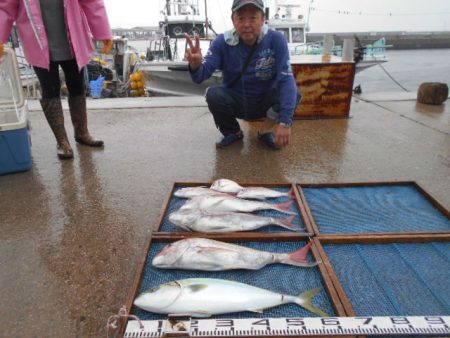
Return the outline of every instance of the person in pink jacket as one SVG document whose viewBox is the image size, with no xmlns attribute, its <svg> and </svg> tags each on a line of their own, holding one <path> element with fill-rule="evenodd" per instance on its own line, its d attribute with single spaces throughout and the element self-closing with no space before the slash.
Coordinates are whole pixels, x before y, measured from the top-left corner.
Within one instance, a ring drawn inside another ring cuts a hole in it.
<svg viewBox="0 0 450 338">
<path fill-rule="evenodd" d="M 96 147 L 103 147 L 103 141 L 94 139 L 88 132 L 84 77 L 84 68 L 95 51 L 92 39 L 103 41 L 104 45 L 103 53 L 109 53 L 112 46 L 112 34 L 103 0 L 0 0 L 0 58 L 3 53 L 3 44 L 7 42 L 14 22 L 17 27 L 27 61 L 32 65 L 39 80 L 42 91 L 41 105 L 47 120 L 55 136 L 57 143 L 57 154 L 60 159 L 68 159 L 73 158 L 73 152 L 65 130 L 63 112 L 60 94 L 61 81 L 59 75 L 59 66 L 63 70 L 69 94 L 68 102 L 76 141 L 80 144 Z"/>
</svg>

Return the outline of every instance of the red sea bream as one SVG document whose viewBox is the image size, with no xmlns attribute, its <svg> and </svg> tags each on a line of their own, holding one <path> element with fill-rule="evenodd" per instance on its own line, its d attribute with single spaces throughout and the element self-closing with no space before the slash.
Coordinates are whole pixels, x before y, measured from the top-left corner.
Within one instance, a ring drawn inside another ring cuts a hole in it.
<svg viewBox="0 0 450 338">
<path fill-rule="evenodd" d="M 269 217 L 251 214 L 234 212 L 225 212 L 211 211 L 199 209 L 188 209 L 184 210 L 179 210 L 174 212 L 169 215 L 169 221 L 177 226 L 189 231 L 204 232 L 223 232 L 246 231 L 252 231 L 266 226 L 273 225 L 285 228 L 294 231 L 304 231 L 303 228 L 293 225 L 294 215 L 285 218 Z"/>
<path fill-rule="evenodd" d="M 318 264 L 315 262 L 309 262 L 307 256 L 312 242 L 296 251 L 288 253 L 277 253 L 262 251 L 239 245 L 201 238 L 186 238 L 167 245 L 163 249 L 159 254 L 155 256 L 152 262 L 153 266 L 166 269 L 180 269 L 210 271 L 220 271 L 238 269 L 258 270 L 269 264 L 279 263 L 303 267 L 313 267 Z"/>
</svg>

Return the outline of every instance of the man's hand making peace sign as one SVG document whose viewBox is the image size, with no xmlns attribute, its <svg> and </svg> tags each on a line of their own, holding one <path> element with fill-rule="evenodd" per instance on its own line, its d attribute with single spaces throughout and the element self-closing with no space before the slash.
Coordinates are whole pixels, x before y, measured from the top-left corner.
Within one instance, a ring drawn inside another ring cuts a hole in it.
<svg viewBox="0 0 450 338">
<path fill-rule="evenodd" d="M 186 52 L 185 56 L 187 60 L 192 71 L 194 71 L 198 69 L 202 63 L 203 58 L 202 55 L 200 47 L 199 36 L 198 34 L 195 34 L 195 45 L 194 45 L 191 37 L 186 33 L 185 32 L 185 37 L 189 46 L 189 47 L 186 51 Z"/>
</svg>

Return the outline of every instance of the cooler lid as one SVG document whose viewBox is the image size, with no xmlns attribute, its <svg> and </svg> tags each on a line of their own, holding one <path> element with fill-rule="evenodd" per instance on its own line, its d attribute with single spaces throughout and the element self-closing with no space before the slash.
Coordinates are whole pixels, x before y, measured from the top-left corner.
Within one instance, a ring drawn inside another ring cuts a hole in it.
<svg viewBox="0 0 450 338">
<path fill-rule="evenodd" d="M 19 71 L 16 55 L 12 49 L 5 46 L 4 50 L 4 54 L 0 59 L 0 110 L 15 108 L 19 108 L 23 106 L 25 100 L 23 94 L 21 81 Z"/>
</svg>

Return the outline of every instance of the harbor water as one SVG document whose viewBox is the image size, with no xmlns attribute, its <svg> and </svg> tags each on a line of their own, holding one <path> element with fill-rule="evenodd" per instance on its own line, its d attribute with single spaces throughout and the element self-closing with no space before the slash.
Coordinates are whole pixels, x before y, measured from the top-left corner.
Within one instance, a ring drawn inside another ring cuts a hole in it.
<svg viewBox="0 0 450 338">
<path fill-rule="evenodd" d="M 387 50 L 388 62 L 372 67 L 361 72 L 356 75 L 354 83 L 356 85 L 361 84 L 363 92 L 398 91 L 405 91 L 416 92 L 421 83 L 426 82 L 441 82 L 450 84 L 450 49 L 418 49 L 414 50 Z"/>
</svg>

